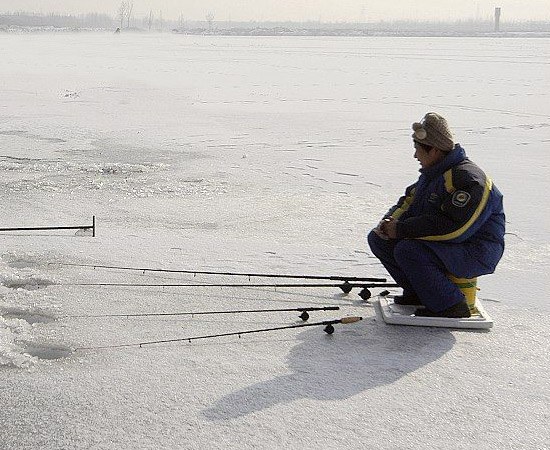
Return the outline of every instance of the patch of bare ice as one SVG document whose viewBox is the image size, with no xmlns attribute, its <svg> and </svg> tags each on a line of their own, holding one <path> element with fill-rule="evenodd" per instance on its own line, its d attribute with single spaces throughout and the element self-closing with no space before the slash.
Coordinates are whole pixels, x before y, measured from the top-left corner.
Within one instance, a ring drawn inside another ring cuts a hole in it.
<svg viewBox="0 0 550 450">
<path fill-rule="evenodd" d="M 164 172 L 168 174 L 169 166 L 163 163 L 137 164 L 115 163 L 91 164 L 78 164 L 55 161 L 33 160 L 8 160 L 0 158 L 0 171 L 17 174 L 14 178 L 9 177 L 1 184 L 4 194 L 42 191 L 53 192 L 70 191 L 74 192 L 93 191 L 115 191 L 120 194 L 131 197 L 148 197 L 158 195 L 192 195 L 204 193 L 218 193 L 221 189 L 218 182 L 201 177 L 183 178 L 172 175 L 152 177 L 153 173 Z"/>
</svg>

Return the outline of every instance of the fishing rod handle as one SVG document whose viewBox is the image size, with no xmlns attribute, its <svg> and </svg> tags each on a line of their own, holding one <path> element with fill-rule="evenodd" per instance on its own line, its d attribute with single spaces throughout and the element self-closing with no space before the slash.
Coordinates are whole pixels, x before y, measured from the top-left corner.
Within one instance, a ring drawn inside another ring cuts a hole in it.
<svg viewBox="0 0 550 450">
<path fill-rule="evenodd" d="M 350 317 L 346 317 L 341 319 L 341 323 L 344 324 L 348 324 L 357 322 L 362 320 L 362 317 L 357 316 L 354 316 Z"/>
</svg>

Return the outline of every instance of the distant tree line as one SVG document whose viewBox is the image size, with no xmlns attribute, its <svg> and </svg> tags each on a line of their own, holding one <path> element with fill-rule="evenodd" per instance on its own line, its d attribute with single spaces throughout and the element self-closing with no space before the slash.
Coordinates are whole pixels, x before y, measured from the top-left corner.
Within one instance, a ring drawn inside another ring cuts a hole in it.
<svg viewBox="0 0 550 450">
<path fill-rule="evenodd" d="M 92 13 L 77 15 L 65 15 L 53 13 L 44 14 L 38 13 L 18 12 L 0 14 L 0 25 L 10 26 L 31 27 L 40 27 L 44 26 L 74 28 L 111 28 L 115 25 L 113 18 L 106 14 L 98 13 Z"/>
<path fill-rule="evenodd" d="M 11 12 L 0 14 L 0 27 L 46 27 L 108 29 L 113 30 L 117 28 L 150 31 L 170 31 L 186 34 L 245 35 L 352 35 L 360 36 L 376 34 L 411 34 L 416 35 L 449 34 L 488 33 L 493 31 L 493 22 L 489 20 L 424 21 L 401 21 L 355 22 L 324 22 L 316 21 L 302 22 L 216 21 L 214 12 L 206 12 L 203 20 L 186 20 L 182 13 L 177 20 L 164 19 L 162 11 L 152 11 L 140 18 L 135 18 L 133 1 L 121 1 L 114 18 L 108 14 L 94 13 L 75 15 L 67 15 L 51 13 L 46 14 L 23 12 Z M 501 22 L 501 32 L 535 32 L 550 33 L 550 22 L 546 21 Z"/>
<path fill-rule="evenodd" d="M 130 28 L 130 23 L 133 17 L 133 1 L 122 1 L 119 7 L 118 12 L 118 18 L 120 22 L 120 29 L 124 28 L 125 23 L 127 28 Z"/>
<path fill-rule="evenodd" d="M 21 11 L 0 13 L 0 27 L 51 27 L 62 28 L 125 29 L 132 28 L 153 31 L 160 31 L 168 29 L 177 29 L 185 27 L 186 22 L 182 14 L 176 21 L 165 20 L 161 11 L 155 13 L 151 10 L 144 18 L 136 19 L 133 9 L 133 1 L 123 1 L 118 8 L 114 17 L 107 14 L 99 13 L 92 13 L 77 15 L 50 13 L 45 14 L 41 13 L 25 12 Z"/>
</svg>

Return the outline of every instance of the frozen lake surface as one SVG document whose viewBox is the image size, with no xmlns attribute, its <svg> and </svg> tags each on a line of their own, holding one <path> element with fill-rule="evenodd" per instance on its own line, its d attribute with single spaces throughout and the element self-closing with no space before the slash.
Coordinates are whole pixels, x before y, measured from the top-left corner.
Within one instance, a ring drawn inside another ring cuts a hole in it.
<svg viewBox="0 0 550 450">
<path fill-rule="evenodd" d="M 4 35 L 0 40 L 0 155 L 2 227 L 87 224 L 97 215 L 97 238 L 65 231 L 0 234 L 0 374 L 3 380 L 0 437 L 5 448 L 337 448 L 546 448 L 549 440 L 548 300 L 550 206 L 547 202 L 550 130 L 550 39 L 444 38 L 243 38 L 162 35 L 59 34 L 55 35 Z M 495 275 L 481 278 L 479 295 L 496 324 L 490 333 L 387 327 L 374 320 L 374 310 L 353 293 L 346 297 L 328 289 L 97 288 L 73 285 L 85 282 L 159 283 L 229 281 L 225 279 L 84 269 L 57 263 L 90 263 L 182 269 L 386 276 L 367 248 L 366 235 L 418 174 L 410 138 L 410 123 L 435 110 L 448 118 L 458 141 L 504 193 L 508 232 L 506 253 Z M 131 319 L 67 318 L 72 315 L 294 307 L 340 305 L 340 313 L 317 312 L 312 321 L 359 314 L 365 319 L 327 336 L 316 328 L 138 349 L 77 351 L 73 349 L 289 325 L 298 318 L 288 314 Z"/>
</svg>

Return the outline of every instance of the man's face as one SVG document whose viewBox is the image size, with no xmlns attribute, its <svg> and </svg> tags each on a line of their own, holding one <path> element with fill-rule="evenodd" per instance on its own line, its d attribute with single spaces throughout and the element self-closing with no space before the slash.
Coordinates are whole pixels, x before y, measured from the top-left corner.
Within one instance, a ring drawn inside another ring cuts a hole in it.
<svg viewBox="0 0 550 450">
<path fill-rule="evenodd" d="M 429 149 L 425 149 L 420 145 L 416 142 L 413 141 L 415 150 L 414 156 L 419 162 L 422 168 L 426 169 L 430 167 L 439 161 L 436 154 L 436 150 L 433 148 Z"/>
</svg>

